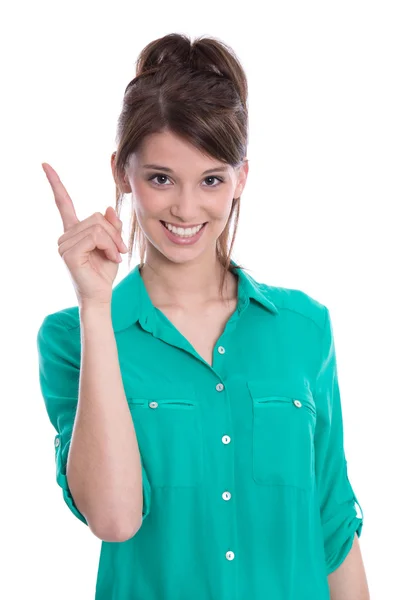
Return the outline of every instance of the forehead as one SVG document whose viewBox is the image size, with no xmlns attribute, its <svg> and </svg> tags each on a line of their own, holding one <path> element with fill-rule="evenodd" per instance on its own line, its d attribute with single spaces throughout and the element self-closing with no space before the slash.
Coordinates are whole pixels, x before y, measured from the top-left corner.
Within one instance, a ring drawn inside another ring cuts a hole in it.
<svg viewBox="0 0 400 600">
<path fill-rule="evenodd" d="M 198 170 L 203 171 L 207 169 L 216 168 L 222 165 L 222 161 L 206 154 L 184 139 L 169 131 L 151 134 L 147 136 L 142 143 L 139 151 L 132 155 L 130 163 L 136 169 L 141 168 L 146 164 L 155 164 L 167 167 L 176 172 L 183 169 L 188 170 L 192 170 L 197 173 Z M 226 165 L 228 172 L 232 170 L 231 165 Z"/>
</svg>

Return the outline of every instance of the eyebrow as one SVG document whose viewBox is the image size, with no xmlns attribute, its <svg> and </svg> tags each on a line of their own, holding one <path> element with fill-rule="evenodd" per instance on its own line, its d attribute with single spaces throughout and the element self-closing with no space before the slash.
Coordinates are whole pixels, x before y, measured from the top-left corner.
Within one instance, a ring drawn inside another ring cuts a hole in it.
<svg viewBox="0 0 400 600">
<path fill-rule="evenodd" d="M 173 170 L 167 167 L 162 166 L 155 164 L 145 164 L 141 166 L 143 167 L 141 168 L 157 169 L 156 170 L 164 171 L 169 173 L 173 173 Z M 227 171 L 229 167 L 225 165 L 221 165 L 207 170 L 202 173 L 202 175 L 213 172 L 218 171 Z"/>
</svg>

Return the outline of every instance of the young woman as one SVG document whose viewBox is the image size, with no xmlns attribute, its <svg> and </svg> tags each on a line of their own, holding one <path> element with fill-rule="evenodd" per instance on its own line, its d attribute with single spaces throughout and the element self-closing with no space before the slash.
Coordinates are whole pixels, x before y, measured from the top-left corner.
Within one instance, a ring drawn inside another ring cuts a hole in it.
<svg viewBox="0 0 400 600">
<path fill-rule="evenodd" d="M 368 592 L 358 541 L 364 520 L 356 512 L 357 499 L 349 481 L 343 441 L 343 426 L 332 327 L 328 308 L 302 291 L 259 283 L 231 258 L 241 198 L 247 176 L 247 87 L 245 74 L 233 51 L 215 38 L 199 38 L 193 43 L 184 35 L 172 34 L 147 44 L 138 59 L 136 78 L 127 86 L 118 126 L 117 149 L 110 163 L 116 184 L 116 206 L 79 221 L 72 200 L 54 170 L 43 162 L 65 230 L 57 243 L 76 290 L 78 305 L 46 316 L 38 333 L 41 390 L 55 431 L 57 479 L 68 507 L 102 541 L 95 600 L 329 600 L 367 600 Z M 128 249 L 121 238 L 120 203 L 126 193 L 132 193 L 132 225 Z M 113 288 L 122 252 L 131 252 L 137 243 L 141 262 Z"/>
</svg>

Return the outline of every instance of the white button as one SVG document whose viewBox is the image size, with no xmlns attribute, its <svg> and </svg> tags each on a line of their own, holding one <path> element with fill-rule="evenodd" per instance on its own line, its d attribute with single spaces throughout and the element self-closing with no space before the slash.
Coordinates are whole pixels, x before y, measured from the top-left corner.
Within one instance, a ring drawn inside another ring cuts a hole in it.
<svg viewBox="0 0 400 600">
<path fill-rule="evenodd" d="M 219 346 L 218 348 L 218 352 L 221 354 L 224 354 L 225 352 L 225 348 L 223 346 Z"/>
<path fill-rule="evenodd" d="M 222 498 L 225 500 L 227 500 L 231 499 L 231 493 L 227 491 L 222 494 Z"/>
<path fill-rule="evenodd" d="M 158 402 L 154 401 L 153 401 L 149 403 L 150 408 L 157 408 L 158 406 Z"/>
<path fill-rule="evenodd" d="M 218 383 L 216 386 L 217 391 L 222 391 L 224 389 L 224 385 L 222 383 Z"/>
<path fill-rule="evenodd" d="M 222 441 L 225 445 L 226 444 L 230 443 L 231 439 L 229 435 L 225 435 L 222 437 Z"/>
<path fill-rule="evenodd" d="M 234 554 L 232 551 L 228 551 L 227 553 L 226 551 L 226 558 L 229 560 L 233 560 L 235 555 Z"/>
<path fill-rule="evenodd" d="M 57 437 L 55 440 L 55 445 L 57 448 L 60 444 L 60 438 Z"/>
<path fill-rule="evenodd" d="M 301 407 L 302 405 L 302 403 L 298 400 L 294 400 L 294 404 L 298 407 Z"/>
</svg>

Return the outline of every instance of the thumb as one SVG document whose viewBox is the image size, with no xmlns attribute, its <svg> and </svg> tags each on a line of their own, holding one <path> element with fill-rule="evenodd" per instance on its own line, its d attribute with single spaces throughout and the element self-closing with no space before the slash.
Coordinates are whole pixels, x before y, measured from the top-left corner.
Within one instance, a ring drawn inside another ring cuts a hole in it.
<svg viewBox="0 0 400 600">
<path fill-rule="evenodd" d="M 120 232 L 122 231 L 123 224 L 121 219 L 118 216 L 115 210 L 115 209 L 110 206 L 106 209 L 104 217 Z"/>
<path fill-rule="evenodd" d="M 120 233 L 122 238 L 122 231 L 123 225 L 122 221 L 118 216 L 114 208 L 109 206 L 106 210 L 104 216 L 116 230 Z M 122 245 L 120 252 L 127 252 L 129 251 L 128 247 L 122 239 Z"/>
</svg>

